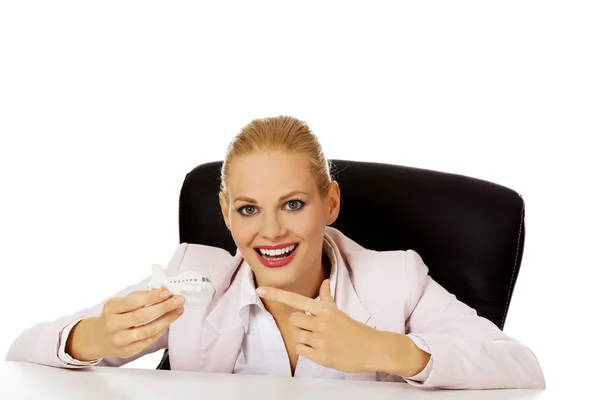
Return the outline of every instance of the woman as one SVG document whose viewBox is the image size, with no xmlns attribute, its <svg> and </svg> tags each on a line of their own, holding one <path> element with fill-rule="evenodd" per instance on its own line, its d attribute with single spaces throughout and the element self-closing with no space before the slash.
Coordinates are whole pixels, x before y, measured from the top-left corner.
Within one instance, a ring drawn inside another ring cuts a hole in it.
<svg viewBox="0 0 600 400">
<path fill-rule="evenodd" d="M 474 389 L 511 388 L 545 388 L 544 378 L 535 354 L 458 300 L 430 278 L 421 257 L 413 251 L 374 252 L 363 248 L 329 225 L 336 220 L 340 206 L 340 188 L 330 177 L 328 165 L 318 141 L 305 123 L 288 116 L 251 121 L 232 141 L 223 163 L 220 202 L 223 215 L 239 251 L 233 256 L 223 249 L 184 243 L 178 247 L 166 270 L 170 277 L 190 269 L 210 278 L 216 293 L 208 306 L 183 306 L 184 299 L 162 290 L 146 290 L 148 278 L 95 306 L 57 320 L 36 325 L 19 336 L 10 349 L 6 360 L 25 361 L 66 368 L 79 368 L 91 365 L 119 366 L 160 349 L 169 348 L 171 368 L 176 370 L 390 381 L 404 381 L 419 387 Z"/>
</svg>

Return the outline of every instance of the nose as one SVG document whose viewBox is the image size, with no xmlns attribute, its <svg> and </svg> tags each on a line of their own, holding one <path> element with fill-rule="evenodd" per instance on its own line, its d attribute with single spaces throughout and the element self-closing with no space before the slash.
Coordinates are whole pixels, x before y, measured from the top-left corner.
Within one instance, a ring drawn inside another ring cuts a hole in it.
<svg viewBox="0 0 600 400">
<path fill-rule="evenodd" d="M 285 235 L 286 231 L 284 224 L 282 224 L 277 213 L 270 213 L 264 216 L 261 229 L 261 233 L 264 238 L 274 242 Z"/>
</svg>

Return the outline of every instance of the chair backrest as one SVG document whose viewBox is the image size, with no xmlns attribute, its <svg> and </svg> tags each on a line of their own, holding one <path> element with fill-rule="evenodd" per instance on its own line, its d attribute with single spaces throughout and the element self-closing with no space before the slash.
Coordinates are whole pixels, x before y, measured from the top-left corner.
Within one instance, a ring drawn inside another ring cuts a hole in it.
<svg viewBox="0 0 600 400">
<path fill-rule="evenodd" d="M 460 300 L 475 309 L 477 313 L 503 328 L 520 267 L 524 245 L 524 203 L 522 197 L 511 189 L 479 179 L 454 174 L 389 164 L 331 159 L 333 176 L 340 185 L 342 202 L 341 212 L 333 226 L 365 248 L 379 251 L 412 249 L 420 254 L 434 279 Z M 199 165 L 186 175 L 180 194 L 179 213 L 180 242 L 209 245 L 223 248 L 234 254 L 236 247 L 222 217 L 218 200 L 221 161 Z"/>
</svg>

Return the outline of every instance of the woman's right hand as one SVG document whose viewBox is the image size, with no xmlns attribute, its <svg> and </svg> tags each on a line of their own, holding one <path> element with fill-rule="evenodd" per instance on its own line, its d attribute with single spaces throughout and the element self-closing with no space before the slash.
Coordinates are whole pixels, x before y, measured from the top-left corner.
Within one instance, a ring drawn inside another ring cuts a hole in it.
<svg viewBox="0 0 600 400">
<path fill-rule="evenodd" d="M 77 360 L 84 361 L 94 360 L 108 356 L 114 356 L 120 358 L 128 358 L 137 354 L 158 340 L 175 320 L 180 317 L 183 312 L 184 297 L 180 296 L 172 296 L 166 288 L 153 290 L 132 292 L 126 296 L 109 299 L 104 305 L 102 314 L 98 317 L 85 319 L 75 325 L 69 336 L 66 346 L 67 353 Z"/>
</svg>

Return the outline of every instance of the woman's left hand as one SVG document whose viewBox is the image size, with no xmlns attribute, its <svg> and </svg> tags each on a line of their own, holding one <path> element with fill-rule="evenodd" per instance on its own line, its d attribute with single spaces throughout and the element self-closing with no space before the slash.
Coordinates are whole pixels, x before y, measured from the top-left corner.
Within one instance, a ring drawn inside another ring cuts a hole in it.
<svg viewBox="0 0 600 400">
<path fill-rule="evenodd" d="M 378 352 L 376 348 L 378 340 L 376 330 L 351 318 L 337 307 L 331 294 L 329 280 L 325 280 L 322 284 L 320 290 L 320 300 L 315 300 L 295 293 L 273 288 L 261 287 L 256 290 L 259 297 L 284 304 L 303 312 L 296 312 L 291 315 L 290 319 L 297 342 L 296 353 L 321 365 L 347 373 L 370 371 Z M 311 315 L 304 313 L 308 311 Z"/>
</svg>

